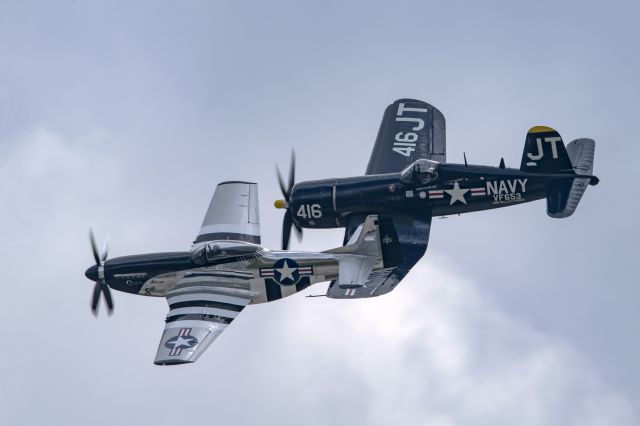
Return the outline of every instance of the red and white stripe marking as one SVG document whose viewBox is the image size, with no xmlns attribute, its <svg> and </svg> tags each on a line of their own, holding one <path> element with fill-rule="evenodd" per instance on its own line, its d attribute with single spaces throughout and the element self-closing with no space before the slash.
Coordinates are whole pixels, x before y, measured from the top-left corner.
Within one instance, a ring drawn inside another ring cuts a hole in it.
<svg viewBox="0 0 640 426">
<path fill-rule="evenodd" d="M 313 273 L 313 267 L 311 266 L 302 266 L 297 268 L 298 273 L 301 275 L 312 275 Z M 274 277 L 275 272 L 274 268 L 261 268 L 260 271 L 260 277 Z"/>
<path fill-rule="evenodd" d="M 473 196 L 482 196 L 486 195 L 486 188 L 482 187 L 478 188 L 472 188 L 470 189 L 472 197 Z"/>
<path fill-rule="evenodd" d="M 262 268 L 264 269 L 260 269 L 260 276 L 263 277 L 273 277 L 274 275 L 274 269 L 272 268 Z"/>
<path fill-rule="evenodd" d="M 429 199 L 440 199 L 444 198 L 444 191 L 442 190 L 430 190 L 429 193 Z"/>
</svg>

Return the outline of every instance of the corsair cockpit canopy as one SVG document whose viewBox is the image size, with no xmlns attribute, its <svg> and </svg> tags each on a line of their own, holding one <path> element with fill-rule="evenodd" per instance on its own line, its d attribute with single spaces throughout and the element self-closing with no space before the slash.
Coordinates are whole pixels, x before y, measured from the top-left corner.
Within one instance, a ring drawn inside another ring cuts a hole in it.
<svg viewBox="0 0 640 426">
<path fill-rule="evenodd" d="M 401 172 L 401 182 L 408 183 L 427 184 L 437 179 L 438 175 L 438 169 L 439 163 L 435 161 L 427 159 L 418 159 Z"/>
</svg>

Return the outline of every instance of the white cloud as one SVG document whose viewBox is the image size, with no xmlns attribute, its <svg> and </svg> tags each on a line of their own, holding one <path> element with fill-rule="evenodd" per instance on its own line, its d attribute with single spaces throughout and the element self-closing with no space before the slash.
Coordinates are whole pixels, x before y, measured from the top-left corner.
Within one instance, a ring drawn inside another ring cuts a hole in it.
<svg viewBox="0 0 640 426">
<path fill-rule="evenodd" d="M 506 315 L 470 280 L 455 276 L 455 264 L 433 255 L 421 262 L 395 292 L 373 300 L 338 302 L 329 301 L 310 307 L 308 303 L 295 303 L 279 312 L 280 322 L 288 324 L 288 333 L 273 333 L 274 348 L 294 348 L 283 362 L 293 370 L 288 373 L 302 384 L 312 384 L 318 371 L 310 372 L 305 361 L 320 357 L 329 368 L 325 372 L 332 383 L 316 383 L 305 388 L 308 400 L 320 401 L 331 388 L 342 396 L 342 404 L 365 405 L 366 420 L 360 423 L 375 425 L 403 424 L 484 425 L 507 424 L 534 425 L 632 425 L 640 421 L 626 397 L 603 382 L 585 355 L 579 353 L 567 342 L 534 330 L 527 324 Z M 348 372 L 342 380 L 340 372 Z"/>
</svg>

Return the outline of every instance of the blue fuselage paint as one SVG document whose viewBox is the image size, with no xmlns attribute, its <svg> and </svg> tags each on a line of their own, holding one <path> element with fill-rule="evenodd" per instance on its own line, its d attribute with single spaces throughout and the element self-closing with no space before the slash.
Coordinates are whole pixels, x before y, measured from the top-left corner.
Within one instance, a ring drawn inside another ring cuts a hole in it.
<svg viewBox="0 0 640 426">
<path fill-rule="evenodd" d="M 427 183 L 413 182 L 403 182 L 399 173 L 302 182 L 294 187 L 289 207 L 297 224 L 307 228 L 328 228 L 343 227 L 351 216 L 368 214 L 391 215 L 402 214 L 420 218 L 452 215 L 510 206 L 546 198 L 548 194 L 550 182 L 559 181 L 572 181 L 576 174 L 551 174 L 529 173 L 520 170 L 482 166 L 450 164 L 441 164 L 438 169 L 438 177 Z"/>
</svg>

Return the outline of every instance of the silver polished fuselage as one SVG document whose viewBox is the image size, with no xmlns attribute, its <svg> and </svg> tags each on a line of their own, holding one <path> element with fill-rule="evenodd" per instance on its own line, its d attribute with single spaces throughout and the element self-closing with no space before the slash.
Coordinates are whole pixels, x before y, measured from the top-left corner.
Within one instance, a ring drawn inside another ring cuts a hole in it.
<svg viewBox="0 0 640 426">
<path fill-rule="evenodd" d="M 194 256 L 203 244 L 214 244 L 215 242 L 195 244 L 189 252 L 160 253 L 120 257 L 107 260 L 104 264 L 104 276 L 109 287 L 120 291 L 147 296 L 162 297 L 179 285 L 188 285 L 195 281 L 200 285 L 212 286 L 228 294 L 249 296 L 254 304 L 263 303 L 292 295 L 316 283 L 333 280 L 338 277 L 340 255 L 335 254 L 285 251 L 271 251 L 247 242 L 235 241 L 238 246 L 249 246 L 255 249 L 255 253 L 247 256 L 223 256 L 205 265 L 198 265 L 194 260 Z M 92 280 L 98 272 L 95 266 L 88 269 L 86 275 Z"/>
</svg>

